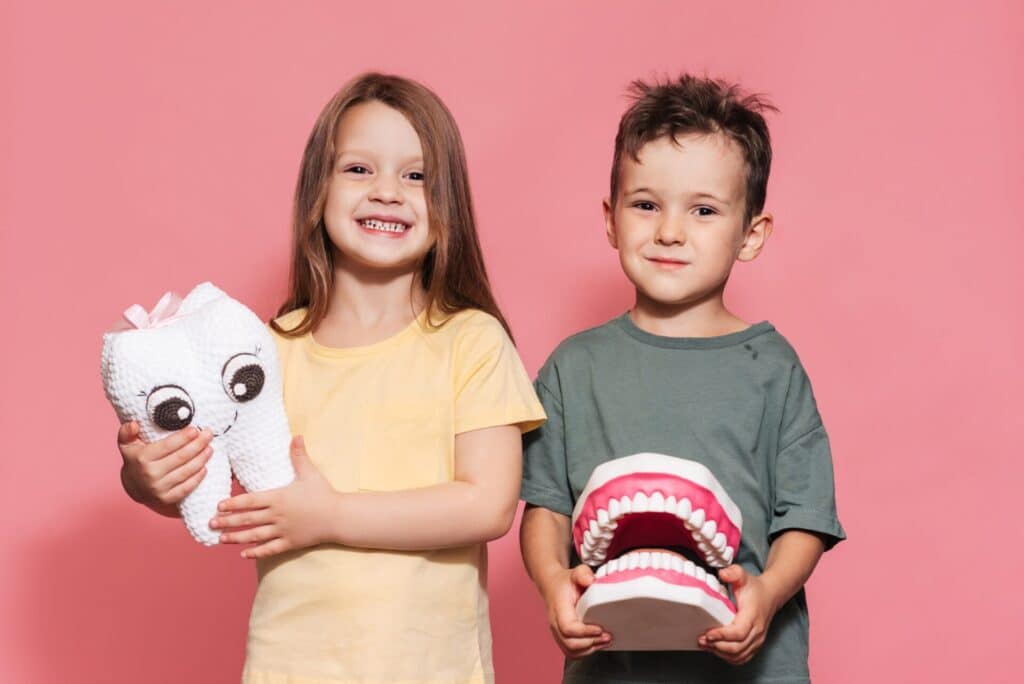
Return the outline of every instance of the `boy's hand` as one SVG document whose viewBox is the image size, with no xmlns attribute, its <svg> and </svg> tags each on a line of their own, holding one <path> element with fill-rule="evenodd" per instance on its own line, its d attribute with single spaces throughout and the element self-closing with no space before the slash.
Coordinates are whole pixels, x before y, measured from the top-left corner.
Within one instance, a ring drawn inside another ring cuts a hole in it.
<svg viewBox="0 0 1024 684">
<path fill-rule="evenodd" d="M 594 581 L 593 571 L 584 563 L 572 569 L 560 569 L 549 576 L 545 582 L 542 590 L 547 607 L 550 628 L 557 644 L 567 657 L 575 659 L 582 658 L 608 646 L 611 641 L 611 635 L 604 631 L 601 626 L 584 624 L 576 614 L 576 605 L 581 595 Z"/>
<path fill-rule="evenodd" d="M 747 572 L 741 565 L 732 564 L 719 572 L 719 579 L 731 585 L 738 604 L 738 610 L 734 619 L 729 625 L 709 630 L 698 638 L 699 647 L 716 655 L 734 665 L 740 665 L 750 660 L 762 646 L 765 640 L 768 626 L 778 607 L 761 577 Z"/>
<path fill-rule="evenodd" d="M 331 523 L 338 494 L 308 458 L 301 437 L 295 437 L 291 444 L 291 455 L 296 477 L 294 481 L 285 487 L 261 492 L 246 493 L 221 502 L 218 507 L 219 513 L 210 523 L 211 528 L 225 530 L 219 540 L 223 543 L 239 544 L 252 543 L 257 544 L 243 551 L 242 556 L 246 558 L 262 558 L 289 550 L 302 548 L 330 541 Z"/>
<path fill-rule="evenodd" d="M 213 437 L 212 432 L 190 426 L 151 443 L 141 441 L 138 423 L 131 421 L 121 425 L 117 434 L 117 444 L 124 462 L 121 473 L 122 485 L 132 499 L 166 515 L 177 515 L 176 505 L 195 489 L 206 474 L 205 465 L 213 453 L 210 443 Z"/>
</svg>

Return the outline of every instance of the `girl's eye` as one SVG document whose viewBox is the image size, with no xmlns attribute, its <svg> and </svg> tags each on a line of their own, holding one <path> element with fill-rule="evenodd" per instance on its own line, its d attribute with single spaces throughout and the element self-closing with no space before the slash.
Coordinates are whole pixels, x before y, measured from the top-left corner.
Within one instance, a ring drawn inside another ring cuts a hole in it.
<svg viewBox="0 0 1024 684">
<path fill-rule="evenodd" d="M 351 173 L 362 174 L 360 175 L 369 173 L 369 170 L 364 166 L 356 165 L 345 168 L 345 172 Z"/>
<path fill-rule="evenodd" d="M 650 202 L 644 201 L 636 202 L 633 206 L 643 211 L 652 211 L 656 208 L 654 204 Z"/>
<path fill-rule="evenodd" d="M 424 181 L 424 172 L 415 171 L 408 174 L 408 178 L 413 181 L 420 182 Z"/>
</svg>

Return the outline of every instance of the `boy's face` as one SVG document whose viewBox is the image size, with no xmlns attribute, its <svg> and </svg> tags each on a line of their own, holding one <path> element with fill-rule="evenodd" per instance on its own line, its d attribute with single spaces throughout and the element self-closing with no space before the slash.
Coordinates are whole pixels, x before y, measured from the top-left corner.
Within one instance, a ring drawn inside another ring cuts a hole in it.
<svg viewBox="0 0 1024 684">
<path fill-rule="evenodd" d="M 728 136 L 695 134 L 674 139 L 664 136 L 641 147 L 638 163 L 627 156 L 620 169 L 619 195 L 613 208 L 609 200 L 604 201 L 608 241 L 619 253 L 622 268 L 641 296 L 661 306 L 688 306 L 721 294 L 735 260 L 747 261 L 756 257 L 771 231 L 771 216 L 764 214 L 752 218 L 749 228 L 744 223 L 745 212 L 746 166 L 740 148 Z"/>
</svg>

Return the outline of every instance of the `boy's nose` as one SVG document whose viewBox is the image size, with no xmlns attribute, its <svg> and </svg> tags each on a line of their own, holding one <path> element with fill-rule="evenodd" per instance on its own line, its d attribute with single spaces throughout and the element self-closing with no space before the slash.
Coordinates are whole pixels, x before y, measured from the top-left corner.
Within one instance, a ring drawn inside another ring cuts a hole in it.
<svg viewBox="0 0 1024 684">
<path fill-rule="evenodd" d="M 685 244 L 686 240 L 686 233 L 685 226 L 681 220 L 668 219 L 659 224 L 655 237 L 655 241 L 659 244 L 666 245 L 681 244 Z"/>
</svg>

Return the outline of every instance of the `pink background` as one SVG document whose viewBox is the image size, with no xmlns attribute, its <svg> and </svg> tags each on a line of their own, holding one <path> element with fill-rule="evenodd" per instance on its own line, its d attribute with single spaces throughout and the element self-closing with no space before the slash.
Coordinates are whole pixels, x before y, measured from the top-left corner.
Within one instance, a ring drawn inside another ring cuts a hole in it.
<svg viewBox="0 0 1024 684">
<path fill-rule="evenodd" d="M 254 573 L 232 550 L 201 550 L 179 527 L 132 504 L 119 489 L 114 414 L 103 398 L 98 373 L 101 332 L 132 302 L 150 306 L 166 288 L 183 290 L 208 277 L 268 317 L 281 301 L 286 275 L 289 205 L 302 147 L 317 112 L 339 85 L 360 70 L 375 68 L 412 76 L 433 87 L 453 110 L 465 138 L 485 251 L 495 287 L 532 373 L 562 337 L 624 311 L 631 293 L 603 236 L 600 210 L 624 88 L 632 78 L 704 69 L 769 94 L 783 111 L 770 119 L 777 158 L 767 199 L 778 228 L 760 261 L 737 268 L 728 299 L 749 320 L 771 319 L 802 353 L 833 441 L 840 513 L 851 539 L 826 556 L 808 586 L 813 624 L 811 672 L 818 681 L 1019 681 L 1021 542 L 1022 279 L 1017 262 L 1023 247 L 1021 3 L 756 3 L 718 8 L 716 3 L 363 3 L 309 3 L 275 10 L 257 3 L 25 3 L 0 6 L 0 301 L 6 325 L 0 357 L 0 424 L 6 443 L 0 465 L 5 544 L 0 572 L 0 682 L 220 682 L 238 680 Z M 561 661 L 511 535 L 492 545 L 491 587 L 497 670 L 501 682 L 557 682 Z"/>
</svg>

